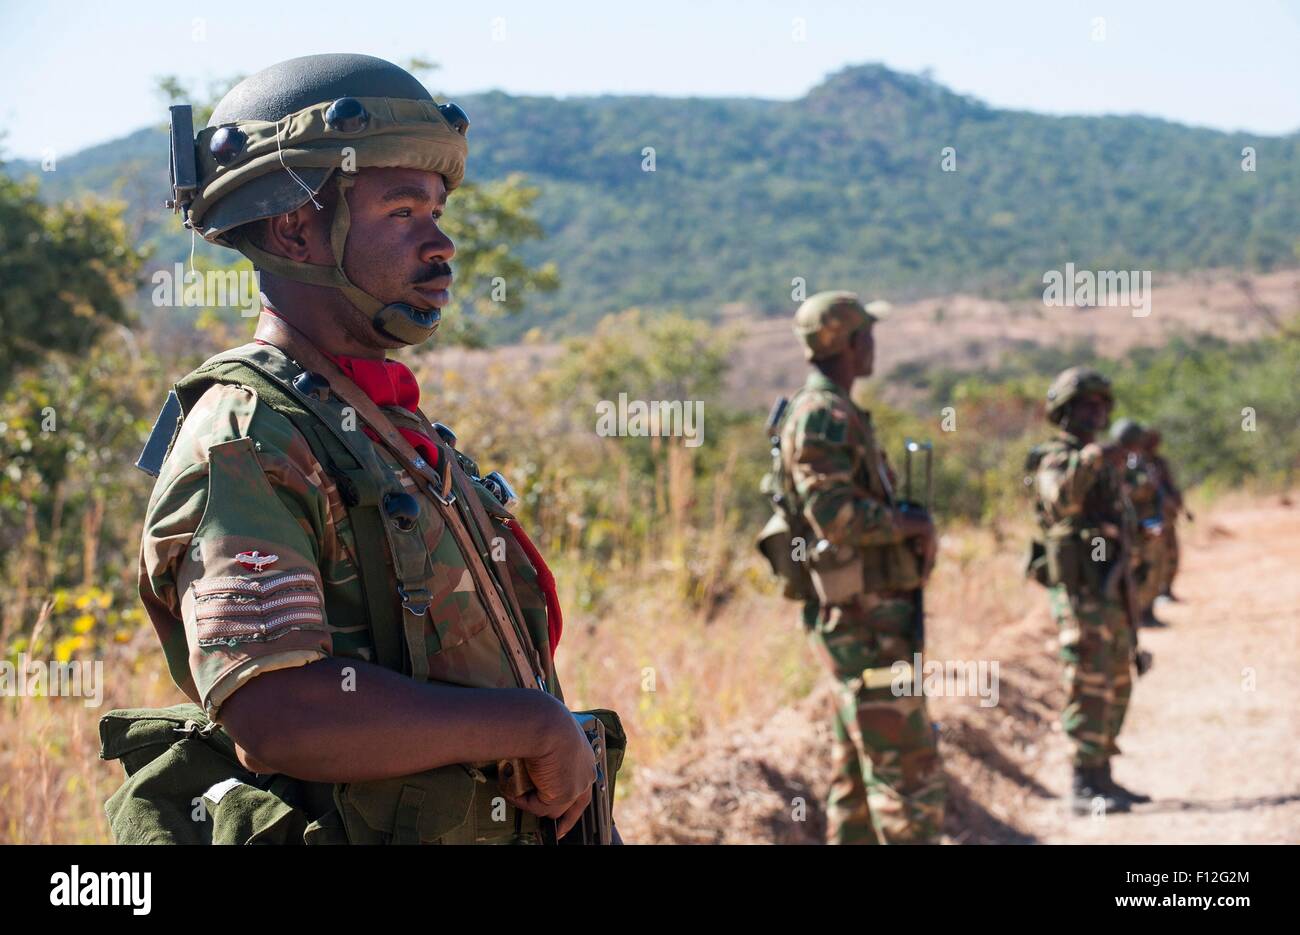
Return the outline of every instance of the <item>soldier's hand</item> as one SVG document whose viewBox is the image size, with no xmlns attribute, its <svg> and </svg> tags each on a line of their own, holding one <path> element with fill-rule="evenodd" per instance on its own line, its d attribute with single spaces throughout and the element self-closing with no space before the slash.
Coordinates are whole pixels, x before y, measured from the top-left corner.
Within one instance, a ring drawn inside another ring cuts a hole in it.
<svg viewBox="0 0 1300 935">
<path fill-rule="evenodd" d="M 556 704 L 557 715 L 544 734 L 541 754 L 525 759 L 525 766 L 534 787 L 519 797 L 506 797 L 511 804 L 534 815 L 557 819 L 557 833 L 561 838 L 574 826 L 589 803 L 597 773 L 595 755 L 585 733 L 566 709 Z"/>
</svg>

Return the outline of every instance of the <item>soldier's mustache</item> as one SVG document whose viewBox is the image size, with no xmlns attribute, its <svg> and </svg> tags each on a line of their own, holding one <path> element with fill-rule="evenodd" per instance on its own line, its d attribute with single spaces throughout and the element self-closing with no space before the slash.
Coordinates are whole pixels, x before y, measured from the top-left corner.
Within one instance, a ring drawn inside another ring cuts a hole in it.
<svg viewBox="0 0 1300 935">
<path fill-rule="evenodd" d="M 429 271 L 413 280 L 413 285 L 422 285 L 430 282 L 436 279 L 446 277 L 453 277 L 452 268 L 447 263 L 439 263 L 431 267 Z"/>
</svg>

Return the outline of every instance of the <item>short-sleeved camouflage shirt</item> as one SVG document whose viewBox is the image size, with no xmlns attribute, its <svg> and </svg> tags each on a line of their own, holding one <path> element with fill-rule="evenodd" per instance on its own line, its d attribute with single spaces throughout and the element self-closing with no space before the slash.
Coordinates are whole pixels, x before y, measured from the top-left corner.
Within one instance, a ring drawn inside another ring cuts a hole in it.
<svg viewBox="0 0 1300 935">
<path fill-rule="evenodd" d="M 139 589 L 179 689 L 213 715 L 235 690 L 257 675 L 334 656 L 374 661 L 376 648 L 367 623 L 357 541 L 339 485 L 300 431 L 247 385 L 219 381 L 203 392 L 184 420 L 163 465 L 148 506 L 141 545 Z M 508 654 L 496 634 L 463 555 L 437 510 L 391 455 L 357 428 L 354 443 L 365 470 L 382 491 L 410 493 L 421 505 L 412 534 L 423 539 L 423 583 L 432 600 L 414 637 L 406 635 L 425 655 L 430 680 L 475 687 L 515 687 Z M 547 638 L 546 605 L 533 568 L 505 523 L 511 516 L 499 506 L 492 511 L 494 557 L 504 563 L 516 593 L 526 629 L 552 692 L 558 694 Z M 257 343 L 230 353 L 256 356 L 260 365 L 289 381 L 302 371 L 277 349 Z M 396 424 L 424 432 L 427 421 L 393 406 L 384 410 Z M 399 606 L 398 584 L 388 557 L 392 600 Z M 478 490 L 457 490 L 458 496 L 485 499 Z"/>
<path fill-rule="evenodd" d="M 858 409 L 847 393 L 820 372 L 812 372 L 794 400 L 782 426 L 781 460 L 792 481 L 796 497 L 815 534 L 835 545 L 864 546 L 893 545 L 902 540 L 894 521 L 892 472 L 882 450 L 877 446 L 869 413 Z"/>
</svg>

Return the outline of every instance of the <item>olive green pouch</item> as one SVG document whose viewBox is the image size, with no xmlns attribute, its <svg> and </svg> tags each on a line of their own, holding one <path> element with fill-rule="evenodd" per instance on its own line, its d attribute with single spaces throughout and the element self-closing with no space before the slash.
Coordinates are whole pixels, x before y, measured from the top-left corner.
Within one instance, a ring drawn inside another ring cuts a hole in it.
<svg viewBox="0 0 1300 935">
<path fill-rule="evenodd" d="M 783 596 L 791 600 L 806 601 L 815 594 L 807 562 L 796 559 L 794 536 L 787 518 L 781 512 L 774 512 L 757 538 L 756 547 L 766 559 L 773 573 L 783 583 Z"/>
<path fill-rule="evenodd" d="M 348 841 L 359 844 L 470 844 L 497 837 L 512 837 L 515 830 L 513 822 L 507 828 L 499 821 L 497 829 L 479 827 L 475 806 L 477 800 L 489 800 L 497 793 L 486 786 L 487 779 L 481 772 L 455 764 L 403 777 L 337 785 L 335 800 Z"/>
<path fill-rule="evenodd" d="M 882 546 L 864 547 L 863 552 L 863 591 L 868 593 L 887 591 L 911 591 L 921 587 L 921 560 L 910 542 L 900 542 Z"/>
<path fill-rule="evenodd" d="M 1047 575 L 1050 585 L 1063 585 L 1072 591 L 1078 590 L 1083 583 L 1084 573 L 1083 563 L 1085 558 L 1083 541 L 1073 535 L 1049 538 L 1045 544 Z"/>
<path fill-rule="evenodd" d="M 257 776 L 238 762 L 233 741 L 194 704 L 183 704 L 161 709 L 129 709 L 109 711 L 100 721 L 101 759 L 121 761 L 127 775 L 126 782 L 104 803 L 114 840 L 120 844 L 302 844 L 310 820 L 297 801 L 297 781 L 281 775 Z"/>
</svg>

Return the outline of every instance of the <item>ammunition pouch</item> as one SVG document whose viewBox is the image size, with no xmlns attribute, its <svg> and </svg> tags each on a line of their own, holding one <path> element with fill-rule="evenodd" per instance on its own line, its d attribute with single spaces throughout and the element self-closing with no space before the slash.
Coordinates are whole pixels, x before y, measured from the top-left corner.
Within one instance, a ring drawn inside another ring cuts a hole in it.
<svg viewBox="0 0 1300 935">
<path fill-rule="evenodd" d="M 455 765 L 395 778 L 337 785 L 333 791 L 346 844 L 463 844 L 508 843 L 538 832 L 538 819 L 509 805 L 496 787 L 494 770 Z"/>
<path fill-rule="evenodd" d="M 864 592 L 865 568 L 861 550 L 847 546 L 825 547 L 825 539 L 813 550 L 810 556 L 810 575 L 817 598 L 823 606 L 833 606 L 847 604 Z"/>
<path fill-rule="evenodd" d="M 863 590 L 867 592 L 896 591 L 914 591 L 922 586 L 922 561 L 909 540 L 882 546 L 863 547 Z"/>
<path fill-rule="evenodd" d="M 1048 581 L 1050 585 L 1063 585 L 1072 592 L 1080 590 L 1084 582 L 1085 572 L 1083 563 L 1088 560 L 1085 544 L 1076 534 L 1062 537 L 1051 537 L 1046 541 L 1045 548 Z"/>
<path fill-rule="evenodd" d="M 1108 540 L 1106 549 L 1108 557 L 1106 561 L 1092 560 L 1093 540 L 1101 534 L 1096 529 L 1086 529 L 1059 536 L 1048 536 L 1045 542 L 1046 566 L 1048 585 L 1064 585 L 1069 591 L 1101 594 L 1110 568 L 1116 560 L 1111 553 L 1116 549 Z"/>
<path fill-rule="evenodd" d="M 259 776 L 244 768 L 237 758 L 234 742 L 191 703 L 160 709 L 112 710 L 100 720 L 101 759 L 120 760 L 129 778 L 104 804 L 111 830 L 117 844 L 301 844 L 311 824 L 302 783 L 282 775 Z"/>
<path fill-rule="evenodd" d="M 795 557 L 797 539 L 785 514 L 777 510 L 770 518 L 756 540 L 756 548 L 766 559 L 773 573 L 782 583 L 782 595 L 790 600 L 805 601 L 813 597 L 815 592 L 807 560 L 801 561 Z M 806 557 L 810 547 L 806 537 L 802 537 L 803 543 L 801 551 Z"/>
</svg>

